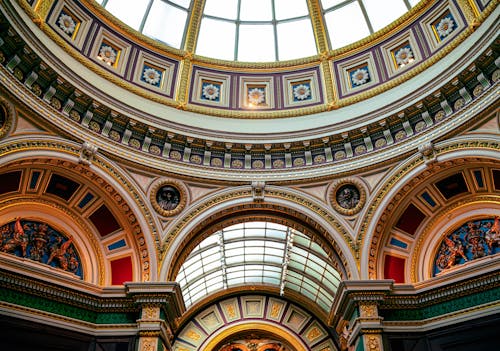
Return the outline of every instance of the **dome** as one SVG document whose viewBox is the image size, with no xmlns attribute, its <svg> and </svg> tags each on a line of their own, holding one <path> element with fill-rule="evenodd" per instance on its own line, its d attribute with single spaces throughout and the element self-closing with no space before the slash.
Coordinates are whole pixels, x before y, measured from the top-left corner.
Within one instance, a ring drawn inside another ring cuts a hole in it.
<svg viewBox="0 0 500 351">
<path fill-rule="evenodd" d="M 209 0 L 21 0 L 0 2 L 0 326 L 3 348 L 19 350 L 212 351 L 382 351 L 495 349 L 499 322 L 500 200 L 499 91 L 500 77 L 498 1 L 484 0 L 253 0 L 224 1 Z"/>
<path fill-rule="evenodd" d="M 384 27 L 411 9 L 418 1 L 387 0 L 382 7 L 374 0 L 352 1 L 321 1 L 321 15 L 315 13 L 311 16 L 311 9 L 306 0 L 262 0 L 258 1 L 242 0 L 226 1 L 208 0 L 204 2 L 200 22 L 189 20 L 199 15 L 192 1 L 134 1 L 102 0 L 98 2 L 112 14 L 143 34 L 177 49 L 185 47 L 186 33 L 196 33 L 195 54 L 217 59 L 254 62 L 290 60 L 318 54 L 313 31 L 313 21 L 316 29 L 327 34 L 331 49 L 336 49 L 361 39 Z"/>
</svg>

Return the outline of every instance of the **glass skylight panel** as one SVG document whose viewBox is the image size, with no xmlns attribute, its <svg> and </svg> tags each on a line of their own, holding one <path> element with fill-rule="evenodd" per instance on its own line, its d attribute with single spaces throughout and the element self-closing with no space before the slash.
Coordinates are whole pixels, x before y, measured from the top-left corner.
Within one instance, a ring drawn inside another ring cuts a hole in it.
<svg viewBox="0 0 500 351">
<path fill-rule="evenodd" d="M 370 19 L 370 22 L 374 31 L 376 31 L 382 28 L 395 20 L 408 11 L 408 9 L 405 4 L 402 0 L 383 0 L 383 6 L 381 6 L 380 0 L 362 0 Z"/>
<path fill-rule="evenodd" d="M 353 0 L 321 0 L 321 2 L 324 10 L 340 4 L 345 3 L 352 2 Z M 354 0 L 355 1 L 357 0 Z"/>
<path fill-rule="evenodd" d="M 196 50 L 196 53 L 199 55 L 227 60 L 234 60 L 234 50 L 236 30 L 236 24 L 231 22 L 217 20 L 206 17 L 202 19 Z"/>
<path fill-rule="evenodd" d="M 144 17 L 146 10 L 150 0 L 108 0 L 106 4 L 106 10 L 108 11 L 125 23 L 136 30 L 140 30 L 140 26 Z"/>
<path fill-rule="evenodd" d="M 171 2 L 181 6 L 185 8 L 188 8 L 190 6 L 191 0 L 170 0 Z M 132 0 L 134 1 L 136 0 Z"/>
<path fill-rule="evenodd" d="M 320 307 L 326 309 L 333 299 L 333 295 L 337 288 L 340 276 L 328 262 L 328 258 L 324 250 L 302 233 L 282 225 L 263 222 L 249 222 L 231 226 L 213 234 L 198 244 L 182 266 L 176 279 L 181 286 L 186 305 L 188 306 L 210 293 L 229 287 L 244 284 L 268 284 L 280 287 L 284 278 L 285 288 L 299 292 L 317 302 Z M 288 264 L 284 263 L 287 250 L 290 250 Z M 289 233 L 293 235 L 294 240 L 287 243 Z M 288 265 L 287 273 L 283 277 L 283 267 Z"/>
<path fill-rule="evenodd" d="M 204 10 L 204 14 L 210 16 L 214 16 L 222 18 L 230 19 L 235 20 L 237 17 L 238 5 L 238 1 L 232 1 L 210 0 L 206 0 Z"/>
<path fill-rule="evenodd" d="M 346 45 L 368 36 L 370 32 L 365 19 L 358 2 L 352 2 L 335 10 L 325 13 L 325 20 L 332 47 L 333 48 L 338 48 Z"/>
<path fill-rule="evenodd" d="M 311 22 L 309 18 L 305 19 L 280 23 L 277 24 L 278 45 L 279 60 L 287 60 L 316 55 L 317 51 Z M 296 44 L 300 42 L 300 46 Z"/>
<path fill-rule="evenodd" d="M 182 40 L 184 35 L 187 16 L 187 11 L 164 2 L 160 0 L 153 1 L 153 3 L 144 27 L 143 32 L 146 35 L 161 41 L 172 47 L 181 48 Z"/>
<path fill-rule="evenodd" d="M 245 21 L 269 21 L 273 19 L 273 15 L 272 4 L 271 0 L 241 0 L 240 15 L 240 20 Z"/>
<path fill-rule="evenodd" d="M 276 20 L 279 20 L 299 17 L 308 15 L 308 9 L 306 0 L 274 0 Z"/>
</svg>

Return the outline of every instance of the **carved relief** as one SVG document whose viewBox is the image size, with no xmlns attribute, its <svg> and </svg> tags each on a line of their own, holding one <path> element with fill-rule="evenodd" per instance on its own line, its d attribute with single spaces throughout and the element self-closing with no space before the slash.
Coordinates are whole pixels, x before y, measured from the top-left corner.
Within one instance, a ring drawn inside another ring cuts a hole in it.
<svg viewBox="0 0 500 351">
<path fill-rule="evenodd" d="M 158 213 L 164 216 L 173 216 L 181 212 L 187 201 L 187 192 L 182 183 L 172 180 L 157 182 L 151 190 L 150 198 L 153 206 Z"/>
<path fill-rule="evenodd" d="M 460 264 L 500 252 L 500 216 L 495 218 L 476 220 L 470 220 L 452 233 L 444 237 L 438 249 L 434 262 L 434 275 Z"/>
<path fill-rule="evenodd" d="M 376 304 L 362 304 L 358 307 L 360 307 L 360 313 L 361 317 L 365 317 L 369 318 L 378 317 L 377 306 Z"/>
<path fill-rule="evenodd" d="M 70 272 L 82 277 L 82 272 L 81 261 L 73 244 L 73 240 L 72 236 L 67 237 L 54 229 L 47 224 L 39 221 L 23 220 L 19 217 L 14 221 L 6 224 L 0 227 L 0 251 L 46 264 L 59 269 Z"/>
<path fill-rule="evenodd" d="M 366 193 L 363 185 L 358 181 L 354 179 L 344 179 L 346 180 L 339 181 L 334 184 L 330 194 L 330 201 L 334 209 L 338 212 L 345 215 L 353 215 L 359 212 L 364 205 L 366 198 Z"/>
</svg>

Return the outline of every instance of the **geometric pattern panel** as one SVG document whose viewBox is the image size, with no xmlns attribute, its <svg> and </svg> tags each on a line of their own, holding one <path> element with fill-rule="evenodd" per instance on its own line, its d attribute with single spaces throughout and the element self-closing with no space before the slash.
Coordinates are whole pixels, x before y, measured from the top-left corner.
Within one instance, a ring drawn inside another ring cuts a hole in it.
<svg viewBox="0 0 500 351">
<path fill-rule="evenodd" d="M 224 349 L 224 345 L 232 351 L 232 347 L 238 345 L 242 351 L 251 344 L 260 345 L 269 345 L 270 350 L 278 350 L 288 344 L 299 350 L 326 350 L 335 351 L 333 341 L 325 328 L 314 316 L 291 303 L 275 297 L 256 295 L 246 295 L 220 301 L 200 312 L 181 330 L 174 342 L 172 350 L 177 351 L 198 351 L 204 350 L 209 346 L 214 347 L 216 343 L 219 348 Z M 276 327 L 289 337 L 282 335 L 276 335 L 276 340 L 269 339 Z M 252 330 L 256 325 L 260 325 L 261 331 L 266 331 L 265 335 L 259 335 L 259 326 Z M 250 338 L 243 332 L 248 327 Z M 234 308 L 242 313 L 234 314 Z M 228 321 L 227 316 L 231 316 Z"/>
</svg>

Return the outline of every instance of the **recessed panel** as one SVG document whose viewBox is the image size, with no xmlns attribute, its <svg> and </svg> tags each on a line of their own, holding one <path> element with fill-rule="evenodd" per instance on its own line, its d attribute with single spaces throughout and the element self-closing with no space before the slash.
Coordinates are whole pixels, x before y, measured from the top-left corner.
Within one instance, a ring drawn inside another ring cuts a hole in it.
<svg viewBox="0 0 500 351">
<path fill-rule="evenodd" d="M 447 199 L 449 199 L 457 195 L 468 192 L 468 189 L 464 177 L 462 173 L 457 173 L 434 183 L 443 196 Z"/>
<path fill-rule="evenodd" d="M 17 191 L 19 190 L 19 186 L 22 173 L 22 171 L 14 171 L 12 172 L 11 172 L 0 174 L 0 194 Z"/>
<path fill-rule="evenodd" d="M 74 181 L 70 179 L 57 174 L 52 174 L 48 185 L 46 191 L 46 193 L 52 194 L 57 196 L 67 201 L 71 198 L 78 188 L 79 184 Z"/>
<path fill-rule="evenodd" d="M 101 205 L 96 211 L 89 216 L 89 218 L 92 222 L 99 232 L 101 236 L 105 236 L 118 230 L 122 228 L 117 221 L 112 213 L 105 205 Z"/>
<path fill-rule="evenodd" d="M 396 227 L 408 233 L 413 235 L 426 216 L 423 212 L 414 205 L 410 203 L 397 222 Z"/>
</svg>

